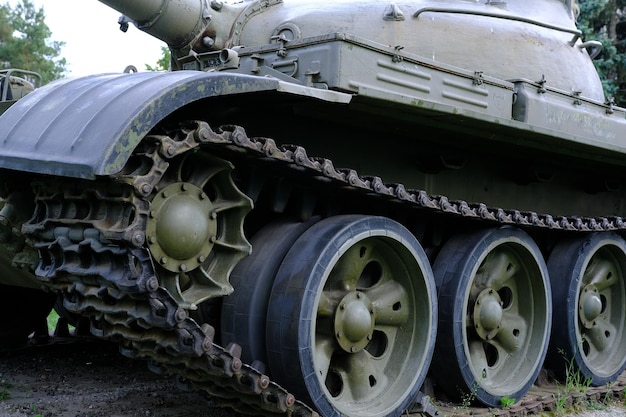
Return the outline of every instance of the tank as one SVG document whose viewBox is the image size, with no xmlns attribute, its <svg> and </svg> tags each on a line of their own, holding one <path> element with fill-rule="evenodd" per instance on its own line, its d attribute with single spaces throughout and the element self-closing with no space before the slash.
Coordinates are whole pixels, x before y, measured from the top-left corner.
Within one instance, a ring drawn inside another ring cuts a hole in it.
<svg viewBox="0 0 626 417">
<path fill-rule="evenodd" d="M 0 167 L 3 180 L 0 226 L 3 248 L 2 294 L 30 313 L 41 302 L 18 291 L 36 287 L 59 299 L 64 312 L 89 319 L 93 335 L 119 342 L 123 355 L 147 360 L 152 370 L 177 375 L 180 385 L 200 390 L 242 413 L 337 416 L 397 416 L 405 412 L 477 414 L 465 405 L 503 408 L 502 415 L 542 411 L 556 406 L 556 398 L 535 395 L 535 382 L 576 376 L 608 395 L 626 366 L 626 264 L 625 221 L 626 111 L 605 98 L 592 58 L 600 52 L 600 43 L 583 39 L 575 24 L 577 5 L 571 0 L 485 1 L 257 0 L 238 2 L 192 0 L 100 0 L 121 13 L 121 30 L 133 25 L 168 44 L 172 52 L 171 71 L 156 73 L 104 74 L 56 81 L 24 97 L 0 116 Z M 14 316 L 4 315 L 1 324 L 5 329 Z"/>
<path fill-rule="evenodd" d="M 2 113 L 19 99 L 31 92 L 37 87 L 41 86 L 42 82 L 41 75 L 35 72 L 18 69 L 7 69 L 3 70 L 0 70 L 0 114 Z"/>
</svg>

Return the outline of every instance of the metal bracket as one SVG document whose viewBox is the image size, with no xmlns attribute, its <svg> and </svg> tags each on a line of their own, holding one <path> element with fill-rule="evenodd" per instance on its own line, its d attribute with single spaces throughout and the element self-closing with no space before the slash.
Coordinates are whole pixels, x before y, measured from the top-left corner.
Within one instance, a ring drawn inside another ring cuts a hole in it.
<svg viewBox="0 0 626 417">
<path fill-rule="evenodd" d="M 250 58 L 252 63 L 252 67 L 250 71 L 250 72 L 254 74 L 258 74 L 260 71 L 261 64 L 264 62 L 264 58 L 260 55 L 258 54 L 254 54 L 250 56 Z"/>
<path fill-rule="evenodd" d="M 606 113 L 607 114 L 612 114 L 614 113 L 614 109 L 615 103 L 614 97 L 610 97 L 606 100 L 605 105 L 607 106 Z"/>
<path fill-rule="evenodd" d="M 538 83 L 540 87 L 539 86 L 538 93 L 540 94 L 544 94 L 548 91 L 547 90 L 545 86 L 547 81 L 544 74 L 542 74 L 542 76 L 541 80 L 537 81 L 537 85 Z"/>
<path fill-rule="evenodd" d="M 286 44 L 290 41 L 284 35 L 280 34 L 280 35 L 271 36 L 270 41 L 275 41 L 280 44 L 279 50 L 277 51 L 277 55 L 280 57 L 284 57 L 287 55 Z"/>
<path fill-rule="evenodd" d="M 473 85 L 477 86 L 482 85 L 484 81 L 483 72 L 484 71 L 475 71 L 474 74 L 473 81 Z"/>
<path fill-rule="evenodd" d="M 314 86 L 313 79 L 315 77 L 320 75 L 321 69 L 321 65 L 320 61 L 313 61 L 311 64 L 311 68 L 305 72 L 306 84 L 307 86 L 312 87 Z"/>
<path fill-rule="evenodd" d="M 404 21 L 405 19 L 404 15 L 401 9 L 394 3 L 390 3 L 387 7 L 384 12 L 383 20 L 388 21 Z"/>
<path fill-rule="evenodd" d="M 118 20 L 118 23 L 122 32 L 126 33 L 129 27 L 129 23 L 131 23 L 135 24 L 137 23 L 133 20 L 124 15 L 121 15 Z"/>
<path fill-rule="evenodd" d="M 394 54 L 392 57 L 392 62 L 394 63 L 398 63 L 402 62 L 404 58 L 400 55 L 398 54 Z M 400 51 L 405 48 L 404 47 L 399 45 L 394 46 L 394 50 L 399 51 Z"/>
</svg>

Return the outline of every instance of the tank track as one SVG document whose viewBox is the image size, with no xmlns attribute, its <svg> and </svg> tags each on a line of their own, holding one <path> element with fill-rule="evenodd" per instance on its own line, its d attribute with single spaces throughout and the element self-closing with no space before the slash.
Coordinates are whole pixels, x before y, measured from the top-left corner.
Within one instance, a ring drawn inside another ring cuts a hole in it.
<svg viewBox="0 0 626 417">
<path fill-rule="evenodd" d="M 578 231 L 626 230 L 626 224 L 621 217 L 594 218 L 566 217 L 488 207 L 484 205 L 450 200 L 444 196 L 432 196 L 421 190 L 408 190 L 401 184 L 387 184 L 377 177 L 362 177 L 352 169 L 336 169 L 331 160 L 309 157 L 303 147 L 290 145 L 279 146 L 269 138 L 249 138 L 243 128 L 229 124 L 213 131 L 206 122 L 195 121 L 182 124 L 173 132 L 150 135 L 143 140 L 124 170 L 113 178 L 93 180 L 35 181 L 36 211 L 34 216 L 21 230 L 42 256 L 35 272 L 45 287 L 65 293 L 65 306 L 69 311 L 90 317 L 94 335 L 120 342 L 121 352 L 128 356 L 147 360 L 152 371 L 176 374 L 181 385 L 206 392 L 227 406 L 247 414 L 285 414 L 293 416 L 314 416 L 318 414 L 264 375 L 260 364 L 243 364 L 240 358 L 240 346 L 232 344 L 224 348 L 214 343 L 215 329 L 208 324 L 199 325 L 158 282 L 150 254 L 144 246 L 146 225 L 149 214 L 149 199 L 174 156 L 202 147 L 228 154 L 253 158 L 304 174 L 324 187 L 347 188 L 384 201 L 498 224 L 509 224 L 535 228 Z M 485 415 L 517 416 L 557 408 L 555 395 L 539 396 L 532 394 L 515 406 L 505 410 L 487 410 Z M 592 389 L 593 395 L 616 395 L 624 390 L 624 378 L 614 385 Z M 440 414 L 425 397 L 410 411 L 430 415 Z M 441 411 L 449 415 L 482 415 L 479 410 L 445 407 Z"/>
</svg>

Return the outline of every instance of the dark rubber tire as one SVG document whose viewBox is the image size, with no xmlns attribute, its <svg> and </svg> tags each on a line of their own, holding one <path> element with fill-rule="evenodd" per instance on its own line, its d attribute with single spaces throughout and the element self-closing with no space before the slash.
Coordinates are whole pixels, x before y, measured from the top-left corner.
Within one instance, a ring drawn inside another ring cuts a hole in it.
<svg viewBox="0 0 626 417">
<path fill-rule="evenodd" d="M 298 397 L 305 399 L 324 416 L 399 416 L 415 398 L 428 370 L 436 335 L 436 293 L 431 269 L 427 257 L 415 237 L 399 223 L 383 217 L 348 215 L 325 219 L 308 229 L 295 243 L 286 256 L 276 276 L 268 309 L 267 337 L 269 367 L 274 378 Z"/>
<path fill-rule="evenodd" d="M 551 253 L 548 262 L 548 268 L 551 276 L 554 311 L 551 341 L 547 363 L 563 379 L 578 371 L 584 379 L 597 386 L 615 381 L 626 366 L 626 241 L 616 234 L 608 233 L 595 233 L 590 235 L 564 240 L 558 243 Z"/>
<path fill-rule="evenodd" d="M 286 253 L 300 235 L 320 218 L 314 218 L 306 222 L 298 222 L 287 220 L 280 220 L 268 225 L 255 234 L 251 239 L 252 249 L 252 254 L 242 260 L 235 268 L 230 278 L 230 282 L 234 289 L 232 294 L 224 298 L 221 314 L 221 337 L 224 347 L 233 342 L 240 345 L 242 349 L 241 359 L 246 363 L 250 364 L 258 360 L 267 365 L 266 344 L 265 340 L 267 307 L 274 279 L 281 263 Z"/>
<path fill-rule="evenodd" d="M 433 362 L 433 375 L 438 385 L 451 397 L 461 401 L 474 400 L 492 407 L 500 407 L 502 397 L 518 400 L 525 395 L 538 376 L 546 354 L 550 331 L 552 305 L 548 273 L 541 252 L 531 238 L 521 230 L 509 227 L 501 227 L 453 237 L 444 246 L 435 261 L 433 267 L 439 295 L 439 332 Z"/>
</svg>

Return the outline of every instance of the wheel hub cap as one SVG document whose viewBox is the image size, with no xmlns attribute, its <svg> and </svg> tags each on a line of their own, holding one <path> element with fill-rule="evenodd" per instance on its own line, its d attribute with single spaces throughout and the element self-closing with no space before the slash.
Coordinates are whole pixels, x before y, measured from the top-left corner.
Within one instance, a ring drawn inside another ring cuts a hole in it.
<svg viewBox="0 0 626 417">
<path fill-rule="evenodd" d="M 580 320 L 585 327 L 589 329 L 595 325 L 595 321 L 602 311 L 602 302 L 597 288 L 593 285 L 587 285 L 581 293 L 579 304 L 579 314 Z"/>
<path fill-rule="evenodd" d="M 173 272 L 182 272 L 194 269 L 204 261 L 211 252 L 217 231 L 216 216 L 212 203 L 206 194 L 197 186 L 187 183 L 175 183 L 164 188 L 153 200 L 147 227 L 148 244 L 155 259 L 166 269 Z"/>
<path fill-rule="evenodd" d="M 498 293 L 492 289 L 485 289 L 478 296 L 475 303 L 473 317 L 476 331 L 482 339 L 490 340 L 498 333 L 501 324 L 503 313 L 502 301 Z"/>
<path fill-rule="evenodd" d="M 346 295 L 341 301 L 335 313 L 335 320 L 334 324 L 335 336 L 340 346 L 347 352 L 356 352 L 362 350 L 369 342 L 372 338 L 375 321 L 373 305 L 366 295 L 358 291 L 354 291 Z"/>
</svg>

